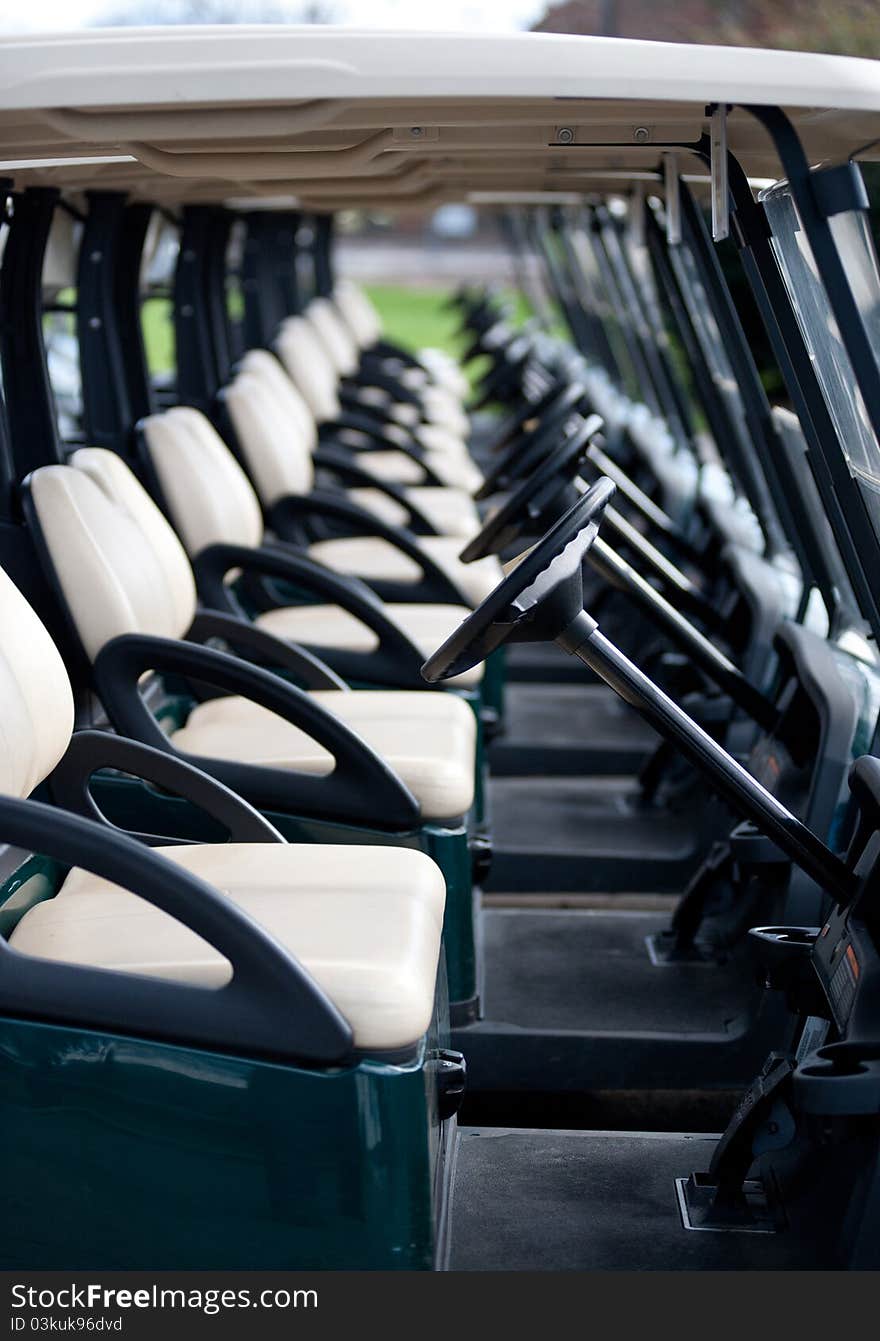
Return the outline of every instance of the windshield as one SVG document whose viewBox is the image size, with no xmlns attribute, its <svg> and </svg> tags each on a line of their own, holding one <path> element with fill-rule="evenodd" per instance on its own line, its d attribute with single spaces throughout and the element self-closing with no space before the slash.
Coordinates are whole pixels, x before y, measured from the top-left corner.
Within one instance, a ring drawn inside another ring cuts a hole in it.
<svg viewBox="0 0 880 1341">
<path fill-rule="evenodd" d="M 606 277 L 602 272 L 595 248 L 583 226 L 571 226 L 567 234 L 571 249 L 584 283 L 586 296 L 593 314 L 599 320 L 612 360 L 611 373 L 616 372 L 618 381 L 633 399 L 638 394 L 638 381 L 631 367 L 625 339 L 621 329 L 619 318 L 620 314 L 607 287 Z"/>
<path fill-rule="evenodd" d="M 679 288 L 729 430 L 736 438 L 730 451 L 738 450 L 740 458 L 748 456 L 750 449 L 749 431 L 734 372 L 708 295 L 699 272 L 694 255 L 685 242 L 669 248 L 669 258 L 678 280 Z M 738 477 L 736 459 L 725 460 L 725 467 Z M 724 443 L 720 441 L 715 444 L 724 456 Z M 737 483 L 743 488 L 743 481 L 738 478 Z"/>
<path fill-rule="evenodd" d="M 772 244 L 818 380 L 836 428 L 840 443 L 851 471 L 874 495 L 874 525 L 880 530 L 880 448 L 822 282 L 787 182 L 782 182 L 761 195 L 772 231 Z M 866 217 L 849 212 L 832 217 L 830 225 L 855 298 L 872 341 L 880 372 L 880 276 Z"/>
</svg>

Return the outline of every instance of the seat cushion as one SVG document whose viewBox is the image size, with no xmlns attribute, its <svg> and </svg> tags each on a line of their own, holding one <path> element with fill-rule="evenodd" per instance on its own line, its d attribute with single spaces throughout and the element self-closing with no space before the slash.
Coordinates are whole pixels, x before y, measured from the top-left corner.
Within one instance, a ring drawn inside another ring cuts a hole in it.
<svg viewBox="0 0 880 1341">
<path fill-rule="evenodd" d="M 286 641 L 317 648 L 368 654 L 376 650 L 379 641 L 371 629 L 340 607 L 329 605 L 305 605 L 296 607 L 282 607 L 260 614 L 255 622 L 268 632 Z M 385 614 L 399 626 L 427 659 L 460 624 L 468 612 L 465 607 L 450 605 L 391 603 L 385 605 Z M 470 689 L 479 686 L 483 677 L 483 662 L 446 682 L 449 687 Z"/>
<path fill-rule="evenodd" d="M 442 387 L 428 387 L 423 389 L 420 394 L 420 400 L 429 423 L 446 431 L 451 436 L 465 443 L 470 433 L 470 423 L 467 415 L 461 407 L 460 402 L 453 398 Z"/>
<path fill-rule="evenodd" d="M 427 1031 L 432 1013 L 445 898 L 443 874 L 430 858 L 410 849 L 322 845 L 222 844 L 155 849 L 226 894 L 294 954 L 350 1023 L 358 1048 L 389 1049 L 410 1046 Z M 16 950 L 42 958 L 129 972 L 218 989 L 231 978 L 230 962 L 198 935 L 142 899 L 86 871 L 74 869 L 55 898 L 36 905 L 21 920 L 9 940 Z"/>
<path fill-rule="evenodd" d="M 368 582 L 392 582 L 417 586 L 423 577 L 416 561 L 379 537 L 354 536 L 317 542 L 308 548 L 311 556 L 337 572 L 358 577 Z M 498 561 L 493 555 L 466 566 L 458 558 L 463 542 L 459 537 L 420 537 L 420 546 L 456 584 L 463 597 L 475 607 L 492 592 L 501 580 L 503 574 Z"/>
<path fill-rule="evenodd" d="M 456 396 L 459 401 L 463 401 L 469 394 L 469 384 L 466 376 L 450 356 L 442 351 L 432 348 L 425 348 L 418 351 L 418 357 L 423 366 L 428 370 L 435 381 Z"/>
<path fill-rule="evenodd" d="M 440 487 L 423 486 L 406 489 L 407 496 L 417 505 L 440 534 L 469 539 L 477 534 L 481 526 L 481 521 L 476 505 L 467 491 L 451 487 Z"/>
<path fill-rule="evenodd" d="M 424 481 L 425 475 L 418 461 L 399 451 L 391 450 L 366 450 L 357 454 L 357 464 L 379 479 L 406 485 L 418 485 Z"/>
<path fill-rule="evenodd" d="M 443 483 L 443 487 L 451 487 L 469 494 L 475 493 L 483 484 L 483 477 L 480 471 L 466 455 L 459 451 L 447 451 L 430 448 L 425 453 L 425 461 Z M 391 450 L 369 450 L 358 453 L 358 464 L 372 473 L 376 478 L 407 485 L 423 483 L 425 477 L 417 461 L 403 453 Z"/>
<path fill-rule="evenodd" d="M 426 462 L 445 486 L 463 490 L 473 496 L 482 485 L 485 479 L 481 472 L 471 460 L 465 456 L 429 449 L 425 456 Z"/>
<path fill-rule="evenodd" d="M 364 740 L 397 772 L 419 801 L 423 819 L 449 821 L 464 816 L 473 803 L 476 759 L 476 722 L 467 702 L 453 695 L 399 691 L 314 691 L 311 696 Z M 264 708 L 236 695 L 196 704 L 184 726 L 170 736 L 175 747 L 187 753 L 321 775 L 333 771 L 333 756 L 304 732 Z"/>
<path fill-rule="evenodd" d="M 458 537 L 463 541 L 472 538 L 479 531 L 481 523 L 475 504 L 467 492 L 455 488 L 423 486 L 406 488 L 406 497 L 418 507 L 439 534 Z M 405 508 L 394 499 L 376 490 L 367 488 L 355 488 L 348 491 L 348 497 L 387 523 L 396 526 L 406 526 L 409 519 Z"/>
</svg>

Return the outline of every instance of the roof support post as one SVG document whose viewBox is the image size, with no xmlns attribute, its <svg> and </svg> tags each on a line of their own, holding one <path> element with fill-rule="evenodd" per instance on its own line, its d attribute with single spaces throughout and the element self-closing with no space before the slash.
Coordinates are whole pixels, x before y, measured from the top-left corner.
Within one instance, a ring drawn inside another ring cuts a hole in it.
<svg viewBox="0 0 880 1341">
<path fill-rule="evenodd" d="M 204 297 L 217 377 L 217 389 L 229 380 L 233 359 L 233 343 L 229 315 L 227 293 L 227 251 L 234 217 L 231 212 L 221 207 L 213 207 L 209 213 L 203 275 L 205 288 Z"/>
<path fill-rule="evenodd" d="M 177 378 L 177 391 L 180 402 L 210 414 L 220 382 L 205 295 L 205 265 L 211 219 L 211 207 L 203 205 L 187 205 L 183 211 L 182 231 L 173 291 Z"/>
<path fill-rule="evenodd" d="M 275 280 L 285 316 L 297 315 L 302 309 L 301 287 L 298 270 L 298 252 L 297 237 L 302 217 L 296 210 L 272 214 L 273 227 L 270 240 Z"/>
<path fill-rule="evenodd" d="M 292 212 L 281 213 L 253 211 L 246 218 L 247 233 L 244 248 L 242 271 L 242 287 L 244 295 L 245 342 L 248 348 L 270 348 L 283 319 L 300 311 L 299 283 L 297 270 L 296 232 L 299 225 L 299 215 Z"/>
<path fill-rule="evenodd" d="M 14 197 L 13 213 L 0 274 L 0 353 L 15 474 L 18 479 L 40 466 L 62 460 L 62 450 L 57 426 L 55 403 L 48 372 L 42 324 L 42 274 L 45 251 L 59 192 L 56 188 L 36 187 Z"/>
<path fill-rule="evenodd" d="M 330 214 L 319 214 L 314 217 L 313 256 L 315 292 L 317 297 L 328 298 L 332 296 L 335 281 L 332 251 L 334 235 L 334 216 Z"/>
<path fill-rule="evenodd" d="M 710 136 L 711 145 L 710 158 L 711 185 L 712 235 L 714 242 L 724 241 L 729 235 L 728 139 L 727 132 L 727 106 L 722 103 L 712 108 Z"/>
<path fill-rule="evenodd" d="M 119 338 L 115 279 L 118 248 L 123 227 L 125 199 L 123 192 L 87 192 L 88 209 L 78 255 L 76 319 L 82 387 L 84 430 L 88 445 L 112 449 L 124 456 L 133 423 Z"/>
<path fill-rule="evenodd" d="M 119 339 L 119 346 L 131 417 L 133 424 L 153 413 L 156 407 L 154 394 L 150 379 L 141 316 L 141 298 L 140 277 L 144 246 L 153 210 L 150 204 L 139 202 L 130 204 L 125 208 L 116 251 L 115 280 L 115 310 Z"/>
</svg>

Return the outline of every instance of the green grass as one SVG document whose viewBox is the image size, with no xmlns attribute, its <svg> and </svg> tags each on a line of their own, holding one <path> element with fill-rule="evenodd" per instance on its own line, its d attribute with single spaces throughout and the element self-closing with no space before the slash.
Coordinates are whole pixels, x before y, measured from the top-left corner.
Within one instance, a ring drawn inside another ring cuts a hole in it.
<svg viewBox="0 0 880 1341">
<path fill-rule="evenodd" d="M 442 308 L 449 291 L 441 288 L 414 288 L 398 285 L 370 285 L 366 290 L 380 313 L 385 337 L 413 351 L 426 347 L 440 348 L 457 358 L 464 352 L 464 343 L 456 334 L 458 323 L 457 313 Z M 156 298 L 145 301 L 142 311 L 143 328 L 149 366 L 153 374 L 165 373 L 174 367 L 174 340 L 170 299 Z M 513 303 L 515 320 L 519 325 L 529 317 L 529 308 L 522 296 L 511 293 L 503 295 Z"/>
<path fill-rule="evenodd" d="M 444 289 L 426 289 L 387 285 L 370 285 L 365 289 L 379 312 L 386 338 L 412 351 L 429 346 L 438 348 L 458 357 L 463 351 L 462 341 L 455 335 L 459 324 L 456 312 L 442 307 L 449 294 Z"/>
<path fill-rule="evenodd" d="M 175 353 L 171 300 L 166 298 L 152 298 L 146 300 L 142 306 L 142 325 L 148 365 L 151 374 L 162 374 L 174 369 Z"/>
<path fill-rule="evenodd" d="M 370 285 L 365 288 L 382 318 L 384 335 L 391 341 L 398 343 L 412 351 L 426 347 L 439 348 L 458 358 L 464 351 L 464 344 L 456 335 L 458 320 L 456 312 L 442 309 L 450 291 L 442 288 L 414 288 L 397 285 Z M 515 323 L 521 324 L 530 314 L 526 301 L 519 294 L 504 293 L 504 298 L 513 302 Z"/>
</svg>

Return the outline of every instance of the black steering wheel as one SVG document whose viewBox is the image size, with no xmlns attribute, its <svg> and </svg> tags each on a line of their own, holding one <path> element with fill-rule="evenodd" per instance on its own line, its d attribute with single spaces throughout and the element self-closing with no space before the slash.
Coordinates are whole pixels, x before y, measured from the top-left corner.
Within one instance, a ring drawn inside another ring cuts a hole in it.
<svg viewBox="0 0 880 1341">
<path fill-rule="evenodd" d="M 606 477 L 599 479 L 565 514 L 422 666 L 422 677 L 431 683 L 458 675 L 479 663 L 506 641 L 553 641 L 583 610 L 583 562 L 598 533 L 601 517 L 617 487 Z"/>
<path fill-rule="evenodd" d="M 586 458 L 590 442 L 603 425 L 602 417 L 592 414 L 587 420 L 576 415 L 565 426 L 563 440 L 548 454 L 542 454 L 541 463 L 518 486 L 487 520 L 480 531 L 461 551 L 460 560 L 469 564 L 491 554 L 497 554 L 520 537 L 531 526 L 531 535 L 543 530 L 549 519 L 547 514 L 556 503 L 556 515 L 571 504 L 564 496 Z"/>
<path fill-rule="evenodd" d="M 474 496 L 475 501 L 484 501 L 526 475 L 547 451 L 547 440 L 564 425 L 566 420 L 576 413 L 586 394 L 585 388 L 579 384 L 571 384 L 561 393 L 557 392 L 550 406 L 530 417 L 539 417 L 539 422 L 530 430 L 515 440 L 492 471 L 486 477 Z"/>
<path fill-rule="evenodd" d="M 559 376 L 554 376 L 549 385 L 534 401 L 526 399 L 522 406 L 502 423 L 497 434 L 489 444 L 489 452 L 494 455 L 506 448 L 512 440 L 521 434 L 526 424 L 533 420 L 538 420 L 564 391 L 569 381 Z"/>
</svg>

